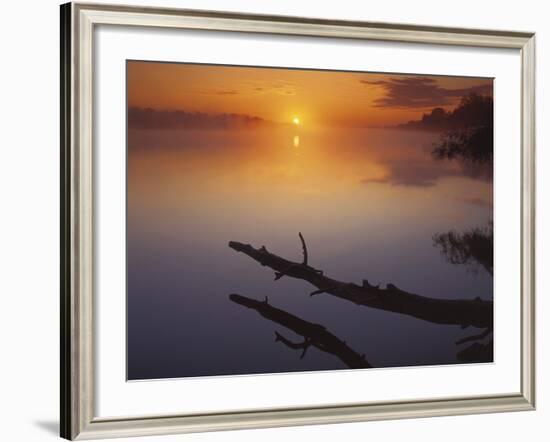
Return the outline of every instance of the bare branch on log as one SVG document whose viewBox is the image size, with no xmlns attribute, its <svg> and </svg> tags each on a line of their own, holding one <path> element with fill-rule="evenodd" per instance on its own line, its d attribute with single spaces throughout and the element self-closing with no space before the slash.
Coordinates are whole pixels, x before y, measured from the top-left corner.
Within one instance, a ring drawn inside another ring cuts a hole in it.
<svg viewBox="0 0 550 442">
<path fill-rule="evenodd" d="M 248 308 L 255 310 L 263 317 L 291 330 L 304 338 L 304 343 L 295 343 L 285 338 L 275 331 L 277 341 L 283 342 L 287 346 L 294 349 L 302 349 L 301 359 L 305 356 L 307 349 L 311 346 L 315 347 L 322 351 L 333 355 L 337 357 L 349 368 L 372 368 L 364 356 L 354 351 L 344 342 L 331 333 L 324 326 L 306 321 L 283 310 L 274 307 L 264 302 L 255 300 L 238 294 L 231 294 L 229 297 L 231 301 Z"/>
<path fill-rule="evenodd" d="M 299 232 L 299 236 L 302 244 L 303 256 L 303 260 L 302 264 L 306 266 L 308 265 L 308 252 L 307 248 L 306 243 L 303 236 L 301 232 Z"/>
<path fill-rule="evenodd" d="M 369 288 L 374 288 L 379 289 L 380 285 L 380 284 L 375 285 L 371 285 L 367 279 L 363 279 L 362 284 L 362 286 L 368 289 Z"/>
<path fill-rule="evenodd" d="M 460 345 L 465 343 L 468 342 L 481 340 L 488 336 L 492 331 L 492 328 L 487 328 L 485 331 L 479 334 L 469 336 L 456 341 L 456 345 Z"/>
<path fill-rule="evenodd" d="M 299 237 L 301 241 L 302 245 L 303 257 L 303 262 L 300 264 L 296 263 L 292 263 L 286 268 L 282 270 L 275 271 L 275 276 L 274 280 L 276 281 L 280 279 L 284 276 L 287 276 L 289 272 L 293 267 L 298 266 L 303 266 L 311 269 L 322 274 L 322 271 L 313 268 L 308 265 L 308 252 L 306 243 L 304 238 L 301 232 L 299 232 Z M 264 245 L 259 250 L 263 252 L 268 252 Z"/>
<path fill-rule="evenodd" d="M 490 342 L 484 344 L 482 343 L 476 342 L 472 344 L 464 349 L 458 352 L 457 358 L 460 362 L 475 363 L 494 362 L 493 349 L 493 340 L 488 341 Z"/>
<path fill-rule="evenodd" d="M 385 289 L 371 285 L 364 279 L 362 285 L 339 281 L 325 276 L 323 272 L 307 265 L 290 261 L 268 251 L 264 248 L 257 249 L 248 244 L 231 241 L 228 246 L 234 250 L 245 254 L 262 265 L 270 268 L 280 275 L 276 279 L 286 276 L 304 280 L 316 287 L 318 293 L 327 293 L 333 296 L 364 306 L 407 315 L 438 324 L 451 324 L 463 326 L 472 326 L 480 328 L 493 328 L 493 302 L 480 300 L 448 299 L 432 298 L 404 291 L 389 283 Z"/>
<path fill-rule="evenodd" d="M 289 266 L 289 267 L 281 271 L 276 271 L 274 280 L 276 281 L 287 275 L 289 270 L 294 266 L 292 265 Z"/>
<path fill-rule="evenodd" d="M 302 351 L 301 356 L 300 354 L 300 359 L 303 359 L 305 356 L 307 351 L 312 344 L 310 340 L 306 338 L 302 343 L 295 343 L 286 338 L 279 333 L 275 332 L 276 337 L 275 342 L 282 342 L 288 347 L 294 349 L 301 349 Z"/>
<path fill-rule="evenodd" d="M 319 289 L 312 292 L 310 294 L 311 297 L 316 295 L 324 293 L 328 293 L 332 290 L 336 290 L 339 288 L 337 287 L 326 287 L 328 288 Z"/>
</svg>

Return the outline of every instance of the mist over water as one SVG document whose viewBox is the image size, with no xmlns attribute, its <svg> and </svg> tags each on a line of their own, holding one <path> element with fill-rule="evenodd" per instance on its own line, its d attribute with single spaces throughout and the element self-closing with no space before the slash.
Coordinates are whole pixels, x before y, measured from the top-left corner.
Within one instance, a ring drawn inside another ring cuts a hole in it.
<svg viewBox="0 0 550 442">
<path fill-rule="evenodd" d="M 302 360 L 299 353 L 274 340 L 276 331 L 295 341 L 301 340 L 292 332 L 229 300 L 232 292 L 261 301 L 267 296 L 270 304 L 307 321 L 322 325 L 377 367 L 447 364 L 457 363 L 455 340 L 473 333 L 458 326 L 438 325 L 403 315 L 358 306 L 326 294 L 310 297 L 313 286 L 303 281 L 286 277 L 274 282 L 274 272 L 228 247 L 228 241 L 238 241 L 258 247 L 265 245 L 270 252 L 300 263 L 302 250 L 297 232 L 302 232 L 308 244 L 310 264 L 330 277 L 360 284 L 363 278 L 375 284 L 391 283 L 410 292 L 436 298 L 492 299 L 492 280 L 487 273 L 469 271 L 467 267 L 448 263 L 433 244 L 433 235 L 451 230 L 461 231 L 486 225 L 492 218 L 492 182 L 451 161 L 435 161 L 429 153 L 440 135 L 432 132 L 380 129 L 309 129 L 287 126 L 237 130 L 129 130 L 128 151 L 128 379 L 141 379 L 339 369 L 347 367 L 334 356 L 311 347 Z"/>
</svg>

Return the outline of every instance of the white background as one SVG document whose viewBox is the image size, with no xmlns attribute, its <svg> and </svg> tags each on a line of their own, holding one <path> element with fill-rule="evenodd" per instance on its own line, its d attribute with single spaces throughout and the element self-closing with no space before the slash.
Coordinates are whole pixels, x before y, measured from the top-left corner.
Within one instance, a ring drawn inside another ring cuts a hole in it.
<svg viewBox="0 0 550 442">
<path fill-rule="evenodd" d="M 3 4 L 0 29 L 2 54 L 0 109 L 1 132 L 0 193 L 2 211 L 0 235 L 1 332 L 0 395 L 3 417 L 0 427 L 0 439 L 8 441 L 40 441 L 56 439 L 58 415 L 58 319 L 59 213 L 58 182 L 58 91 L 58 2 L 46 0 Z M 547 372 L 548 346 L 543 346 L 550 330 L 541 313 L 546 310 L 545 294 L 550 291 L 550 280 L 543 266 L 550 245 L 548 233 L 542 229 L 549 221 L 549 180 L 543 173 L 550 167 L 549 156 L 543 147 L 547 144 L 548 130 L 542 126 L 550 117 L 547 105 L 549 97 L 544 78 L 549 76 L 548 65 L 550 34 L 547 28 L 550 17 L 542 2 L 526 0 L 509 4 L 503 1 L 463 1 L 453 7 L 440 1 L 395 1 L 379 3 L 349 1 L 327 2 L 292 2 L 284 0 L 255 1 L 158 1 L 155 5 L 379 21 L 535 31 L 537 35 L 538 194 L 538 231 L 537 252 L 539 272 L 537 279 L 538 301 L 538 373 Z M 152 438 L 147 440 L 232 441 L 269 441 L 309 439 L 328 441 L 344 438 L 348 441 L 404 438 L 423 441 L 546 440 L 549 430 L 550 409 L 545 402 L 548 390 L 544 377 L 538 375 L 538 408 L 537 412 L 440 418 L 266 430 L 261 430 Z M 136 4 L 149 4 L 132 0 Z"/>
</svg>

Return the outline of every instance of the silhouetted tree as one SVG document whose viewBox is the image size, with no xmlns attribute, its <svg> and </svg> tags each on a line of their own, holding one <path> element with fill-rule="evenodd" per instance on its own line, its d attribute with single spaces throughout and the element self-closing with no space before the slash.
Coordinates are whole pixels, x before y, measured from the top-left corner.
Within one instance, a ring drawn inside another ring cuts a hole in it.
<svg viewBox="0 0 550 442">
<path fill-rule="evenodd" d="M 483 164 L 490 166 L 492 171 L 493 153 L 493 97 L 472 94 L 463 98 L 459 106 L 447 116 L 448 123 L 453 129 L 446 132 L 432 150 L 432 156 L 437 160 L 459 160 L 466 163 Z"/>
<path fill-rule="evenodd" d="M 430 114 L 423 114 L 420 124 L 429 127 L 433 127 L 437 128 L 447 126 L 450 114 L 442 108 L 438 107 L 433 109 Z"/>
<path fill-rule="evenodd" d="M 470 95 L 463 97 L 459 105 L 449 114 L 449 119 L 455 127 L 488 126 L 493 125 L 493 100 L 491 96 L 481 95 L 474 93 L 470 94 Z"/>
</svg>

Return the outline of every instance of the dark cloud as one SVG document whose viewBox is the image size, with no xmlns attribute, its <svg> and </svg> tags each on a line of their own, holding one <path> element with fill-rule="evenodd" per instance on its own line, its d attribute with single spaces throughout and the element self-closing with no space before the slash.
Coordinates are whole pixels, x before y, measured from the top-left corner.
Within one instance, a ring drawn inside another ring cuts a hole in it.
<svg viewBox="0 0 550 442">
<path fill-rule="evenodd" d="M 238 95 L 240 91 L 233 89 L 204 89 L 202 90 L 198 90 L 197 93 L 204 95 L 222 96 L 227 95 Z"/>
<path fill-rule="evenodd" d="M 128 110 L 128 127 L 142 129 L 181 129 L 186 128 L 225 129 L 243 127 L 250 127 L 269 123 L 260 117 L 242 114 L 226 113 L 214 113 L 192 112 L 181 110 L 158 110 L 147 108 L 130 107 Z"/>
<path fill-rule="evenodd" d="M 375 107 L 418 108 L 426 108 L 451 104 L 453 99 L 459 98 L 473 93 L 484 94 L 488 94 L 492 93 L 492 85 L 488 84 L 473 86 L 469 88 L 449 89 L 440 86 L 436 80 L 430 77 L 416 76 L 410 77 L 398 77 L 387 80 L 379 80 L 375 81 L 363 80 L 359 81 L 366 85 L 382 87 L 385 91 L 386 95 L 374 101 Z"/>
<path fill-rule="evenodd" d="M 273 94 L 289 96 L 293 96 L 297 94 L 299 87 L 295 84 L 293 82 L 281 80 L 275 81 L 255 81 L 248 84 L 247 86 L 252 93 L 257 95 L 264 94 Z"/>
<path fill-rule="evenodd" d="M 234 90 L 221 90 L 213 92 L 217 95 L 237 95 L 238 93 L 238 91 Z"/>
<path fill-rule="evenodd" d="M 389 177 L 377 178 L 366 178 L 361 180 L 360 182 L 363 184 L 383 184 L 388 183 L 391 181 L 391 177 L 387 176 Z"/>
</svg>

